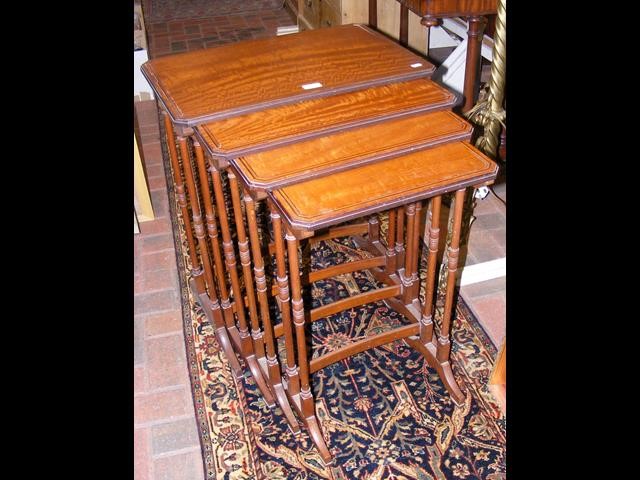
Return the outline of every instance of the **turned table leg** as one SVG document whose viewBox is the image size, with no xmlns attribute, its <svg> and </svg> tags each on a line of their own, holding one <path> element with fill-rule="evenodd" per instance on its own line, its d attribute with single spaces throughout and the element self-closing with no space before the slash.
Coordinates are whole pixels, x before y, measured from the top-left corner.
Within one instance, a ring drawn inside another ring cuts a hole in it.
<svg viewBox="0 0 640 480">
<path fill-rule="evenodd" d="M 267 374 L 277 402 L 281 408 L 293 433 L 296 434 L 301 430 L 287 397 L 282 380 L 280 363 L 278 359 L 274 332 L 270 314 L 268 301 L 269 297 L 265 275 L 264 263 L 259 240 L 257 219 L 254 200 L 246 192 L 243 198 L 245 204 L 250 241 L 253 259 L 256 288 L 266 347 Z"/>
<path fill-rule="evenodd" d="M 468 111 L 475 105 L 479 80 L 479 73 L 481 62 L 481 49 L 484 31 L 488 19 L 484 16 L 473 16 L 468 18 L 467 46 L 465 72 L 463 93 L 464 97 L 464 103 L 462 107 L 462 114 Z"/>
<path fill-rule="evenodd" d="M 326 464 L 332 463 L 333 459 L 323 436 L 315 411 L 314 401 L 310 386 L 309 359 L 307 355 L 305 325 L 305 319 L 304 304 L 301 293 L 301 288 L 297 238 L 288 231 L 286 237 L 288 249 L 289 265 L 292 298 L 291 299 L 293 321 L 297 343 L 300 384 L 300 396 L 301 410 L 310 435 L 319 452 L 321 457 Z"/>
<path fill-rule="evenodd" d="M 461 224 L 464 204 L 465 189 L 457 190 L 455 195 L 454 216 L 452 236 L 451 242 L 448 251 L 448 271 L 446 289 L 444 310 L 441 329 L 437 337 L 437 345 L 436 358 L 442 369 L 441 377 L 447 389 L 456 403 L 460 403 L 464 400 L 464 396 L 457 385 L 451 369 L 449 359 L 451 348 L 450 330 L 453 312 L 453 300 L 458 262 Z"/>
<path fill-rule="evenodd" d="M 222 242 L 227 270 L 231 283 L 238 322 L 239 349 L 256 383 L 262 394 L 266 404 L 270 407 L 275 406 L 275 400 L 256 357 L 245 313 L 244 300 L 238 276 L 236 259 L 229 224 L 220 173 L 217 169 L 210 169 L 219 216 L 220 228 L 222 235 Z"/>
<path fill-rule="evenodd" d="M 441 201 L 441 196 L 437 196 L 432 198 L 431 202 L 430 217 L 427 265 L 427 271 L 425 283 L 425 299 L 422 311 L 421 322 L 420 339 L 424 345 L 432 340 L 433 332 L 433 307 L 435 284 L 435 279 L 439 238 L 439 224 Z"/>
<path fill-rule="evenodd" d="M 195 283 L 198 293 L 202 293 L 206 290 L 203 276 L 203 272 L 198 259 L 186 198 L 184 184 L 182 178 L 175 141 L 174 130 L 169 115 L 163 111 L 164 123 L 166 132 L 169 155 L 171 163 L 174 180 L 174 184 L 178 205 L 180 206 L 186 234 L 190 260 L 191 260 L 191 269 L 190 273 Z"/>
<path fill-rule="evenodd" d="M 285 340 L 286 360 L 285 370 L 287 379 L 287 391 L 292 398 L 300 394 L 300 382 L 297 363 L 296 365 L 294 340 L 291 320 L 289 288 L 289 281 L 286 269 L 284 246 L 284 242 L 281 216 L 271 207 L 271 215 L 277 267 L 277 282 L 279 303 L 282 319 L 282 323 Z"/>
</svg>

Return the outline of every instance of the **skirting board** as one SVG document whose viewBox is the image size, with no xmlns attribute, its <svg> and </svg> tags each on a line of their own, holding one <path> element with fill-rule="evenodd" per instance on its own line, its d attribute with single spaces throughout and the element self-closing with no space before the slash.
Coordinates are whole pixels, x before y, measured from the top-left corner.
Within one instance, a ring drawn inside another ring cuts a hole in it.
<svg viewBox="0 0 640 480">
<path fill-rule="evenodd" d="M 506 276 L 506 257 L 498 259 L 467 266 L 464 267 L 460 276 L 458 284 L 461 286 L 469 285 L 471 284 Z"/>
</svg>

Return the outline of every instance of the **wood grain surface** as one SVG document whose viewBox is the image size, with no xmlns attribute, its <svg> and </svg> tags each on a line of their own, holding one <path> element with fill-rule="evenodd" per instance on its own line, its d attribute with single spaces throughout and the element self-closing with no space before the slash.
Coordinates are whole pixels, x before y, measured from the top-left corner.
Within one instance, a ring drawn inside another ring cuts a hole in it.
<svg viewBox="0 0 640 480">
<path fill-rule="evenodd" d="M 347 169 L 453 141 L 469 140 L 473 130 L 473 126 L 454 113 L 447 111 L 425 113 L 325 136 L 235 159 L 230 161 L 250 189 L 265 191 Z"/>
<path fill-rule="evenodd" d="M 372 213 L 385 210 L 415 201 L 470 186 L 485 184 L 494 180 L 498 170 L 497 164 L 467 142 L 456 142 L 394 158 L 288 186 L 269 192 L 269 196 L 288 224 L 296 230 L 311 231 Z"/>
<path fill-rule="evenodd" d="M 286 105 L 210 122 L 199 126 L 194 129 L 204 147 L 210 156 L 227 160 L 271 148 L 351 128 L 424 112 L 429 112 L 454 108 L 460 97 L 427 79 L 407 81 Z"/>
<path fill-rule="evenodd" d="M 352 24 L 262 39 L 252 40 L 149 60 L 142 67 L 142 71 L 176 125 L 193 126 L 203 122 L 298 101 L 400 81 L 430 76 L 436 68 L 432 64 L 381 34 L 365 26 Z M 302 88 L 317 83 L 321 85 L 317 88 Z"/>
</svg>

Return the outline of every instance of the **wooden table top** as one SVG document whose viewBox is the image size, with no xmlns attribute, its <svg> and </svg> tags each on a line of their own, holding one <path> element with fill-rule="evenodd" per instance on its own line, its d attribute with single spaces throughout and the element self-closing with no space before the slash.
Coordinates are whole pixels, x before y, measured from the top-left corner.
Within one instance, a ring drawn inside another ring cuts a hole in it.
<svg viewBox="0 0 640 480">
<path fill-rule="evenodd" d="M 214 158 L 228 160 L 272 148 L 356 127 L 423 112 L 450 109 L 454 107 L 459 100 L 458 96 L 428 79 L 419 79 L 406 82 L 402 82 L 300 102 L 206 123 L 194 128 L 196 135 L 207 152 Z"/>
<path fill-rule="evenodd" d="M 495 14 L 497 11 L 497 0 L 397 0 L 402 4 L 415 13 L 420 16 L 428 16 L 436 18 L 452 17 L 457 16 L 467 16 Z"/>
<path fill-rule="evenodd" d="M 335 27 L 304 31 L 294 34 L 247 41 L 154 59 L 147 62 L 140 68 L 176 125 L 192 126 L 205 122 L 275 106 L 400 81 L 430 76 L 436 70 L 432 64 L 381 34 L 363 25 L 344 25 Z"/>
<path fill-rule="evenodd" d="M 470 140 L 473 126 L 457 115 L 449 111 L 441 111 L 432 113 L 423 113 L 317 138 L 238 158 L 230 161 L 247 187 L 254 191 L 266 191 L 324 175 L 331 174 L 361 165 L 397 156 L 449 142 Z"/>
<path fill-rule="evenodd" d="M 466 187 L 492 183 L 498 172 L 498 165 L 473 146 L 464 142 L 456 142 L 363 166 L 289 186 L 269 192 L 269 196 L 290 226 L 299 233 L 312 231 L 359 217 Z"/>
</svg>

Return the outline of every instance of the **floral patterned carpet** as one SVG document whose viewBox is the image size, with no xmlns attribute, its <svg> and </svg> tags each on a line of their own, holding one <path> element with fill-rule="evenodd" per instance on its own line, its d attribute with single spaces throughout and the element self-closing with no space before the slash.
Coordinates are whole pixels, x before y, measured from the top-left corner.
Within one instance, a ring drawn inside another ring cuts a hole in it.
<svg viewBox="0 0 640 480">
<path fill-rule="evenodd" d="M 233 378 L 204 313 L 193 297 L 184 275 L 180 275 L 186 348 L 207 479 L 349 479 L 368 480 L 381 479 L 414 480 L 472 479 L 505 480 L 506 419 L 486 386 L 497 351 L 462 300 L 458 299 L 453 327 L 452 368 L 466 398 L 461 406 L 454 405 L 435 371 L 429 367 L 423 357 L 401 341 L 367 351 L 329 366 L 313 374 L 312 386 L 316 402 L 316 412 L 336 460 L 333 467 L 324 467 L 305 430 L 297 440 L 289 430 L 279 407 L 269 410 L 248 373 L 240 383 Z M 377 333 L 407 320 L 378 302 L 314 322 L 310 328 L 314 356 L 359 338 Z M 306 302 L 313 302 L 313 307 L 374 288 L 375 280 L 367 273 L 357 272 L 314 283 Z M 365 255 L 347 238 L 322 242 L 311 250 L 311 268 L 321 268 L 327 264 L 347 261 Z M 180 270 L 184 272 L 189 261 L 181 216 L 176 206 L 172 180 L 168 177 L 170 203 Z M 165 146 L 165 171 L 170 175 Z"/>
</svg>

